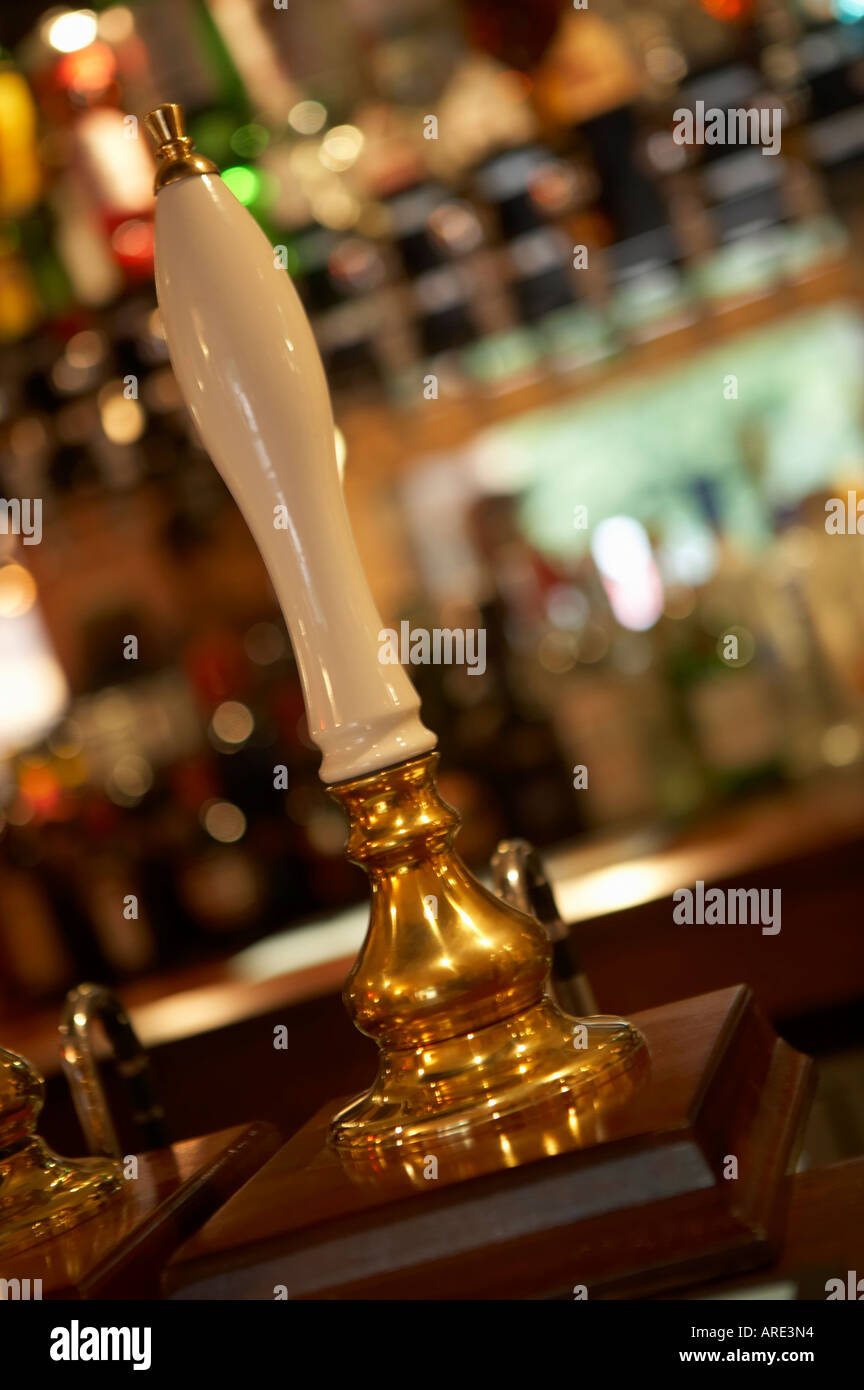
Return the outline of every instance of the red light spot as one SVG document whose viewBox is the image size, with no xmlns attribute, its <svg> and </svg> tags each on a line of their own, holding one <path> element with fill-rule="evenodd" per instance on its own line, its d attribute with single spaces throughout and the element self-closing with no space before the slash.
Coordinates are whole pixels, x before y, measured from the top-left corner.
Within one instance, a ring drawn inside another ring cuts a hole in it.
<svg viewBox="0 0 864 1390">
<path fill-rule="evenodd" d="M 130 269 L 145 268 L 152 265 L 154 253 L 154 235 L 152 222 L 136 218 L 122 222 L 115 230 L 111 238 L 112 248 L 119 262 Z"/>
<path fill-rule="evenodd" d="M 112 83 L 116 72 L 116 60 L 110 48 L 105 44 L 96 42 L 83 49 L 66 55 L 58 62 L 56 73 L 59 84 L 74 91 L 85 93 L 97 93 L 102 91 Z"/>
<path fill-rule="evenodd" d="M 732 22 L 742 19 L 753 10 L 754 0 L 700 0 L 701 7 L 713 17 L 724 22 Z"/>
</svg>

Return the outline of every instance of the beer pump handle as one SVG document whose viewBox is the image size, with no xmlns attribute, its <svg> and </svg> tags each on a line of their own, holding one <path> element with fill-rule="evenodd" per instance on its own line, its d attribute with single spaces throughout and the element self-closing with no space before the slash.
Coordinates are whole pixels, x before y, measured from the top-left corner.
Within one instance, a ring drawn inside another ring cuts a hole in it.
<svg viewBox="0 0 864 1390">
<path fill-rule="evenodd" d="M 323 754 L 320 776 L 328 783 L 349 781 L 430 751 L 437 739 L 419 720 L 419 696 L 400 665 L 382 663 L 381 622 L 359 559 L 342 492 L 328 387 L 311 327 L 291 281 L 263 231 L 225 185 L 211 163 L 193 152 L 179 107 L 166 104 L 146 117 L 160 159 L 155 220 L 157 293 L 173 367 L 203 443 L 243 513 L 266 564 L 289 629 L 303 685 L 310 735 Z"/>
</svg>

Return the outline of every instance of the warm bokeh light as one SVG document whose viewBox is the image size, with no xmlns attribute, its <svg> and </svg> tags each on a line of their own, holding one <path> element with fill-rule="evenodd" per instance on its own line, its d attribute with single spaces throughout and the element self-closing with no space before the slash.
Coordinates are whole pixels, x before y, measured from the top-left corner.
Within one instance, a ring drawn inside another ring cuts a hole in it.
<svg viewBox="0 0 864 1390">
<path fill-rule="evenodd" d="M 116 61 L 110 48 L 99 41 L 72 53 L 67 54 L 58 62 L 57 81 L 73 93 L 92 98 L 104 92 L 116 76 Z"/>
<path fill-rule="evenodd" d="M 350 125 L 340 125 L 332 128 L 324 137 L 319 154 L 320 161 L 329 169 L 339 172 L 349 168 L 357 159 L 363 146 L 364 138 L 360 130 Z"/>
<path fill-rule="evenodd" d="M 212 716 L 211 729 L 216 740 L 225 744 L 238 746 L 247 741 L 254 729 L 254 717 L 247 706 L 237 701 L 226 701 L 219 705 Z"/>
<path fill-rule="evenodd" d="M 105 434 L 113 443 L 127 445 L 133 443 L 141 437 L 146 425 L 146 415 L 139 402 L 124 395 L 122 387 L 115 383 L 111 383 L 100 391 L 98 398 L 101 424 Z"/>
<path fill-rule="evenodd" d="M 112 768 L 106 787 L 108 794 L 115 803 L 121 805 L 133 805 L 143 797 L 153 784 L 153 769 L 147 760 L 135 754 L 126 754 L 118 759 Z"/>
<path fill-rule="evenodd" d="M 154 249 L 153 224 L 143 219 L 128 219 L 118 226 L 112 236 L 112 247 L 119 259 L 129 265 L 145 267 L 152 264 Z"/>
<path fill-rule="evenodd" d="M 19 785 L 23 799 L 42 817 L 50 816 L 58 807 L 62 794 L 62 786 L 49 764 L 43 758 L 31 757 L 22 760 L 19 770 Z"/>
<path fill-rule="evenodd" d="M 850 723 L 841 723 L 832 726 L 823 733 L 821 741 L 821 751 L 826 763 L 833 767 L 844 767 L 854 763 L 862 754 L 862 735 L 860 730 Z"/>
<path fill-rule="evenodd" d="M 106 346 L 104 334 L 90 330 L 84 330 L 72 336 L 67 343 L 65 355 L 70 364 L 77 368 L 85 369 L 96 365 L 104 359 Z"/>
<path fill-rule="evenodd" d="M 30 572 L 22 566 L 14 562 L 0 567 L 0 618 L 16 618 L 27 612 L 35 602 L 37 594 L 36 582 Z"/>
<path fill-rule="evenodd" d="M 132 37 L 135 31 L 135 22 L 133 13 L 128 7 L 120 5 L 108 7 L 98 18 L 98 31 L 101 38 L 112 44 L 119 44 Z"/>
<path fill-rule="evenodd" d="M 47 15 L 43 23 L 42 33 L 47 43 L 58 52 L 71 53 L 86 47 L 96 39 L 98 25 L 96 16 L 92 10 L 67 11 Z"/>
<path fill-rule="evenodd" d="M 293 129 L 303 135 L 310 135 L 317 134 L 324 126 L 327 116 L 326 108 L 319 102 L 312 100 L 305 100 L 296 104 L 289 113 L 288 120 Z"/>
<path fill-rule="evenodd" d="M 713 17 L 726 22 L 732 22 L 744 18 L 753 7 L 754 0 L 698 0 L 702 8 Z"/>
<path fill-rule="evenodd" d="M 242 838 L 246 830 L 246 819 L 241 809 L 232 803 L 221 800 L 214 800 L 202 808 L 202 822 L 207 833 L 215 840 L 221 843 L 234 843 Z"/>
<path fill-rule="evenodd" d="M 309 202 L 315 218 L 325 226 L 338 230 L 349 228 L 355 224 L 360 214 L 362 204 L 348 190 L 335 181 L 309 193 Z"/>
<path fill-rule="evenodd" d="M 0 616 L 0 754 L 7 754 L 31 745 L 50 731 L 60 718 L 69 698 L 68 684 L 52 649 L 37 607 L 32 603 L 26 610 L 13 617 Z"/>
</svg>

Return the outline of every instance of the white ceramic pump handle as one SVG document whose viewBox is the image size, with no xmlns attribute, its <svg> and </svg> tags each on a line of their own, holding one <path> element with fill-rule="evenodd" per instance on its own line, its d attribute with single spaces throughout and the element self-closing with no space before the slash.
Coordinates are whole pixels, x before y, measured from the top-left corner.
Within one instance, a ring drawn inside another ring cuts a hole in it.
<svg viewBox="0 0 864 1390">
<path fill-rule="evenodd" d="M 155 221 L 157 293 L 173 368 L 204 445 L 243 512 L 269 572 L 287 624 L 303 685 L 310 735 L 323 754 L 320 775 L 326 783 L 347 781 L 429 751 L 437 740 L 419 719 L 419 697 L 401 666 L 379 661 L 381 622 L 359 560 L 339 481 L 330 398 L 318 350 L 304 308 L 265 235 L 206 160 L 192 154 L 177 107 L 162 107 L 147 119 L 161 153 Z"/>
</svg>

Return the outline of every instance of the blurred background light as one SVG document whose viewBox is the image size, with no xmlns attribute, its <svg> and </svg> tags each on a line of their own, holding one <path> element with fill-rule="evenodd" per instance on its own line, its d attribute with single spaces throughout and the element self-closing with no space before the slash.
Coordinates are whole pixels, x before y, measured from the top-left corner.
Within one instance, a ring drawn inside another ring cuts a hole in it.
<svg viewBox="0 0 864 1390">
<path fill-rule="evenodd" d="M 63 53 L 70 53 L 86 47 L 93 42 L 97 35 L 97 18 L 92 10 L 67 10 L 47 15 L 43 23 L 42 32 L 47 43 L 57 51 Z"/>
<path fill-rule="evenodd" d="M 214 800 L 202 808 L 202 823 L 208 834 L 215 840 L 221 843 L 234 843 L 242 838 L 246 830 L 246 819 L 242 811 L 235 804 L 221 800 Z"/>
</svg>

